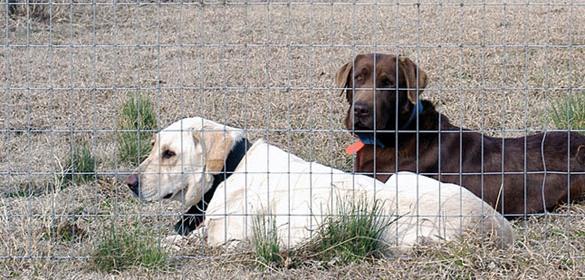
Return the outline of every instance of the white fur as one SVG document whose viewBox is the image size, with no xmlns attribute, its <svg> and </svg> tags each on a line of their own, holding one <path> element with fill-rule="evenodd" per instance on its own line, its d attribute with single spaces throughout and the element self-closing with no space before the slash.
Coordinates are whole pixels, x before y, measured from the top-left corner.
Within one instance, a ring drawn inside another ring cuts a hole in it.
<svg viewBox="0 0 585 280">
<path fill-rule="evenodd" d="M 204 224 L 209 245 L 215 246 L 234 241 L 246 241 L 253 237 L 253 215 L 272 215 L 283 247 L 292 247 L 310 239 L 327 214 L 334 213 L 340 199 L 351 203 L 351 197 L 365 199 L 369 204 L 378 199 L 382 203 L 384 212 L 397 220 L 389 226 L 382 236 L 383 241 L 400 248 L 407 248 L 421 241 L 436 241 L 453 240 L 465 232 L 471 232 L 480 239 L 489 236 L 496 239 L 503 247 L 513 242 L 512 225 L 492 208 L 466 189 L 456 185 L 443 183 L 427 177 L 407 172 L 400 172 L 392 176 L 385 184 L 370 177 L 351 174 L 313 162 L 307 162 L 259 139 L 252 146 L 236 169 L 234 174 L 219 185 L 208 207 Z M 212 184 L 212 176 L 204 174 L 204 163 L 201 146 L 194 142 L 191 131 L 202 127 L 201 123 L 211 124 L 217 128 L 231 130 L 234 143 L 242 136 L 242 131 L 200 118 L 190 118 L 175 123 L 159 133 L 157 141 L 175 148 L 182 147 L 182 152 L 176 154 L 182 159 L 183 166 L 166 166 L 169 172 L 183 172 L 188 175 L 176 176 L 159 172 L 146 179 L 148 195 L 141 194 L 148 201 L 161 199 L 167 193 L 185 193 L 178 198 L 189 206 L 195 204 Z M 149 171 L 155 165 L 157 152 L 153 152 L 141 167 Z M 188 131 L 170 132 L 182 128 Z"/>
</svg>

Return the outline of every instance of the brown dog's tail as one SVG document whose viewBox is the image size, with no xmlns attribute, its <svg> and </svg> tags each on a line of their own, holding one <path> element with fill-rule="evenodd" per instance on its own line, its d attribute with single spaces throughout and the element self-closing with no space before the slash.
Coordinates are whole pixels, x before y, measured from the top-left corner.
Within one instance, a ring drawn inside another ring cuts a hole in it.
<svg viewBox="0 0 585 280">
<path fill-rule="evenodd" d="M 580 145 L 577 149 L 576 158 L 577 162 L 581 164 L 585 164 L 585 145 Z"/>
</svg>

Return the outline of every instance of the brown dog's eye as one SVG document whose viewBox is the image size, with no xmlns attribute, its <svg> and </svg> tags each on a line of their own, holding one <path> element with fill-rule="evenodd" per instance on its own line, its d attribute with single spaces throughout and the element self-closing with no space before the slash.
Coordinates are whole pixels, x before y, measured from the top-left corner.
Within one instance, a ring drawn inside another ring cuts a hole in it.
<svg viewBox="0 0 585 280">
<path fill-rule="evenodd" d="M 385 87 L 390 87 L 394 85 L 392 81 L 393 80 L 389 80 L 391 79 L 384 75 L 381 77 L 380 78 L 380 84 L 384 86 Z"/>
<path fill-rule="evenodd" d="M 164 159 L 169 159 L 177 154 L 174 154 L 176 153 L 170 150 L 165 150 L 164 152 L 163 150 L 162 157 Z"/>
</svg>

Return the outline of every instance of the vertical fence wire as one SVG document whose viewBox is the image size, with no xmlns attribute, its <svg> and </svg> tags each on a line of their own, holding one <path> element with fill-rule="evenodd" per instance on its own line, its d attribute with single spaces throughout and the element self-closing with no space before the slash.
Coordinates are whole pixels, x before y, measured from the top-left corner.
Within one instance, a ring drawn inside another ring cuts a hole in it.
<svg viewBox="0 0 585 280">
<path fill-rule="evenodd" d="M 431 76 L 431 85 L 424 91 L 434 103 L 458 103 L 460 108 L 447 107 L 447 114 L 456 126 L 458 172 L 442 173 L 444 154 L 438 151 L 437 171 L 422 171 L 421 152 L 416 144 L 414 172 L 439 178 L 457 177 L 460 185 L 470 176 L 480 176 L 480 198 L 486 198 L 484 179 L 498 176 L 504 186 L 507 144 L 501 139 L 502 154 L 498 162 L 502 170 L 496 172 L 486 171 L 485 139 L 481 136 L 480 171 L 466 173 L 464 134 L 475 132 L 491 135 L 523 137 L 523 170 L 513 176 L 523 176 L 524 216 L 528 215 L 528 176 L 539 173 L 545 178 L 560 174 L 567 175 L 567 196 L 570 200 L 572 150 L 567 150 L 567 171 L 547 169 L 542 147 L 540 158 L 545 170 L 529 170 L 528 135 L 539 128 L 533 112 L 534 92 L 542 92 L 547 100 L 554 100 L 553 95 L 573 96 L 582 95 L 585 89 L 579 64 L 585 46 L 578 32 L 580 19 L 576 14 L 584 9 L 581 3 L 473 1 L 469 3 L 442 1 L 201 1 L 145 1 L 37 2 L 28 0 L 2 3 L 4 37 L 2 49 L 3 126 L 0 131 L 4 152 L 0 160 L 0 177 L 4 227 L 10 227 L 19 222 L 27 224 L 16 239 L 22 239 L 23 249 L 6 246 L 0 253 L 0 258 L 69 258 L 86 259 L 89 255 L 38 234 L 37 221 L 51 220 L 50 227 L 63 220 L 87 220 L 85 231 L 127 226 L 137 221 L 155 226 L 158 236 L 172 235 L 175 218 L 184 212 L 185 203 L 171 205 L 161 202 L 148 206 L 136 203 L 123 181 L 137 166 L 121 162 L 116 141 L 124 130 L 119 129 L 122 103 L 132 96 L 145 95 L 152 101 L 157 122 L 156 132 L 180 118 L 197 115 L 243 129 L 244 138 L 262 138 L 288 151 L 288 213 L 272 213 L 287 216 L 286 241 L 289 246 L 295 229 L 291 228 L 294 173 L 290 166 L 294 155 L 355 173 L 355 156 L 342 156 L 342 147 L 354 140 L 342 122 L 348 106 L 339 86 L 334 86 L 336 69 L 347 62 L 355 70 L 355 55 L 366 52 L 404 53 Z M 100 158 L 93 165 L 91 186 L 59 186 L 48 181 L 61 177 L 81 143 L 87 143 L 92 154 Z M 543 82 L 532 86 L 531 56 L 541 52 L 546 56 L 561 52 L 565 60 L 567 85 L 550 80 L 557 66 L 550 60 L 543 65 Z M 437 31 L 459 42 L 426 40 L 427 17 L 438 16 Z M 543 17 L 547 40 L 544 44 L 533 37 L 531 19 L 536 14 Z M 496 43 L 492 40 L 497 36 L 485 28 L 497 9 L 503 28 Z M 491 97 L 509 93 L 522 94 L 520 109 Z M 520 39 L 510 43 L 505 30 L 512 20 L 522 27 Z M 534 213 L 540 215 L 573 217 L 580 215 L 569 205 L 567 211 Z M 565 43 L 552 40 L 560 27 L 555 24 L 567 26 Z M 502 64 L 500 84 L 493 85 L 494 63 Z M 421 143 L 422 132 L 420 115 L 416 115 L 416 143 Z M 244 224 L 252 223 L 254 211 L 246 206 L 243 214 Z M 466 38 L 476 22 L 481 29 L 471 42 Z M 372 176 L 387 175 L 374 159 Z M 266 151 L 266 167 L 283 163 L 271 161 L 272 149 Z M 337 13 L 343 13 L 345 29 L 339 32 Z M 35 9 L 46 9 L 48 20 L 39 19 Z M 34 154 L 36 145 L 49 151 L 50 156 Z M 395 172 L 400 171 L 400 153 L 395 150 Z M 101 198 L 107 199 L 113 209 L 100 208 Z M 267 191 L 266 207 L 271 209 L 274 197 Z M 474 107 L 479 113 L 469 111 L 467 104 L 476 101 L 482 104 Z M 508 60 L 520 60 L 522 65 L 511 69 Z M 314 171 L 310 165 L 309 177 L 311 198 Z M 501 194 L 499 203 L 501 211 L 509 198 Z M 44 168 L 56 158 L 62 167 Z M 82 247 L 91 249 L 95 240 L 90 237 Z M 396 95 L 395 126 L 398 130 L 398 99 Z M 144 130 L 134 131 L 141 146 Z M 510 76 L 519 74 L 522 82 L 513 84 Z M 521 119 L 510 128 L 510 114 Z M 439 115 L 437 132 L 447 120 Z M 518 223 L 529 228 L 534 221 L 528 219 Z M 80 193 L 96 191 L 96 195 L 80 198 Z M 315 98 L 314 102 L 300 101 L 300 96 Z M 190 257 L 192 252 L 179 251 L 178 256 Z M 179 164 L 186 170 L 190 161 L 184 160 Z M 457 82 L 447 81 L 446 75 L 454 75 Z M 223 193 L 227 212 L 228 188 Z M 364 22 L 371 22 L 370 30 L 363 30 Z M 554 20 L 555 14 L 562 14 L 565 20 Z M 546 132 L 567 131 L 562 128 L 552 128 Z M 31 147 L 29 152 L 19 149 L 18 145 Z M 44 116 L 50 118 L 44 123 L 35 123 Z M 584 131 L 569 124 L 569 131 Z M 433 59 L 444 61 L 443 65 L 432 64 Z M 571 146 L 571 134 L 567 133 L 567 145 Z M 412 30 L 414 34 L 401 34 L 402 30 Z M 246 183 L 253 172 L 245 172 Z M 374 72 L 379 59 L 374 55 Z M 374 135 L 386 132 L 378 127 Z M 266 173 L 267 185 L 273 177 Z M 417 80 L 415 90 L 423 89 Z M 159 166 L 158 173 L 164 173 L 164 166 Z M 416 219 L 423 219 L 417 208 Z M 375 36 L 364 44 L 366 36 Z M 479 77 L 470 77 L 466 69 Z M 69 208 L 81 208 L 80 214 Z M 393 11 L 380 16 L 380 11 Z M 374 126 L 379 125 L 375 113 Z M 43 200 L 51 204 L 47 210 Z M 160 176 L 158 185 L 165 184 Z M 523 229 L 524 239 L 530 238 Z M 109 72 L 100 67 L 112 67 Z M 353 74 L 349 79 L 355 86 Z M 469 16 L 477 17 L 470 23 Z"/>
</svg>

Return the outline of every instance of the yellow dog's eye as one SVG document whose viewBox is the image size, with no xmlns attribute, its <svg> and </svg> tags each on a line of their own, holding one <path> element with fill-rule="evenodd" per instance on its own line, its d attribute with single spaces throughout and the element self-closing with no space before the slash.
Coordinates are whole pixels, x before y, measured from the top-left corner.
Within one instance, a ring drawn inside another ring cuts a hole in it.
<svg viewBox="0 0 585 280">
<path fill-rule="evenodd" d="M 169 159 L 174 156 L 176 155 L 176 153 L 170 150 L 165 150 L 164 152 L 163 150 L 162 157 L 164 159 Z"/>
</svg>

